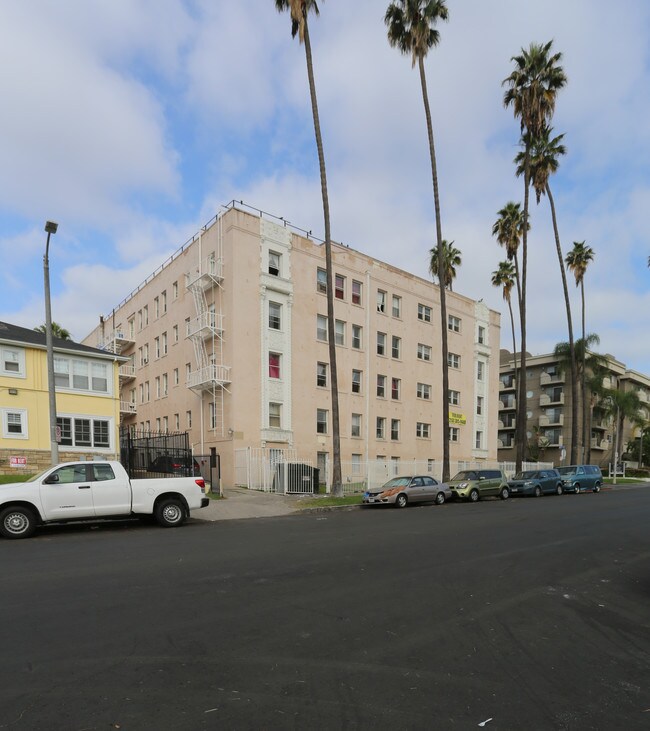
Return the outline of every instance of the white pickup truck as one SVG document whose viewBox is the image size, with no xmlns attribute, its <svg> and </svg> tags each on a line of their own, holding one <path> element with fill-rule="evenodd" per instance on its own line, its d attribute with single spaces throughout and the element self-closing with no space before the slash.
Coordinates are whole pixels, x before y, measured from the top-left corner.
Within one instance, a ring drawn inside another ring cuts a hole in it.
<svg viewBox="0 0 650 731">
<path fill-rule="evenodd" d="M 39 524 L 45 523 L 114 518 L 129 516 L 152 516 L 162 527 L 175 527 L 185 522 L 191 510 L 207 506 L 210 500 L 205 495 L 205 483 L 201 477 L 186 477 L 131 480 L 123 466 L 118 461 L 82 461 L 60 464 L 49 468 L 25 482 L 0 485 L 0 536 L 17 539 L 31 537 Z"/>
</svg>

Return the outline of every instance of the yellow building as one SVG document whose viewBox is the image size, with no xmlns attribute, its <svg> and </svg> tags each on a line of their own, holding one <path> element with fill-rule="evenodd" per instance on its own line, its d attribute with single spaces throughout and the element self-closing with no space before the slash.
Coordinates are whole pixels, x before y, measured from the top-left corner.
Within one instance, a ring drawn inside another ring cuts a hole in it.
<svg viewBox="0 0 650 731">
<path fill-rule="evenodd" d="M 54 361 L 57 415 L 57 423 L 60 432 L 59 457 L 61 461 L 97 456 L 114 460 L 119 454 L 120 403 L 119 398 L 119 366 L 126 358 L 70 341 L 54 338 Z M 49 421 L 47 358 L 45 334 L 0 321 L 0 474 L 12 474 L 20 470 L 32 473 L 49 466 L 51 451 Z"/>
</svg>

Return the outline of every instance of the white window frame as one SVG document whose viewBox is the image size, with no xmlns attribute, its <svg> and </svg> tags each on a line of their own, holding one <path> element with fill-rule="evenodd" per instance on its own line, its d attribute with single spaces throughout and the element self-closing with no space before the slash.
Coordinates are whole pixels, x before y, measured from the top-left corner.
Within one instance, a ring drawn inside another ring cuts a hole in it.
<svg viewBox="0 0 650 731">
<path fill-rule="evenodd" d="M 417 358 L 424 361 L 429 362 L 431 361 L 431 346 L 426 345 L 418 342 L 417 349 Z"/>
<path fill-rule="evenodd" d="M 397 318 L 401 318 L 402 297 L 396 295 L 392 295 L 392 307 L 391 311 L 392 317 Z"/>
<path fill-rule="evenodd" d="M 430 439 L 430 423 L 418 422 L 416 424 L 416 438 Z"/>
<path fill-rule="evenodd" d="M 351 420 L 351 437 L 356 438 L 361 438 L 361 432 L 362 414 L 352 413 Z"/>
<path fill-rule="evenodd" d="M 452 332 L 459 333 L 461 332 L 462 324 L 462 319 L 454 315 L 448 314 L 448 330 Z"/>
<path fill-rule="evenodd" d="M 363 346 L 363 327 L 359 325 L 352 324 L 352 340 L 351 345 L 353 349 L 357 349 L 361 350 Z"/>
<path fill-rule="evenodd" d="M 21 348 L 4 345 L 0 347 L 0 375 L 15 378 L 26 378 L 25 354 L 25 350 Z M 16 371 L 6 369 L 6 365 L 8 361 L 8 355 L 9 353 L 17 355 L 18 361 L 10 361 L 13 362 L 17 362 L 18 368 Z"/>
<path fill-rule="evenodd" d="M 282 277 L 282 254 L 273 250 L 269 250 L 268 255 L 268 265 L 267 270 L 269 275 L 273 276 Z M 270 271 L 273 269 L 274 271 Z"/>
<path fill-rule="evenodd" d="M 431 322 L 432 308 L 421 303 L 418 303 L 418 320 L 429 323 Z"/>
<path fill-rule="evenodd" d="M 2 434 L 4 439 L 14 439 L 25 440 L 29 438 L 28 425 L 28 412 L 26 409 L 14 408 L 2 408 L 0 411 L 2 418 Z M 21 433 L 9 432 L 9 415 L 18 415 L 20 420 Z"/>
<path fill-rule="evenodd" d="M 460 369 L 461 359 L 461 355 L 449 352 L 448 353 L 448 367 L 456 370 Z"/>
<path fill-rule="evenodd" d="M 335 344 L 341 346 L 345 346 L 346 322 L 339 320 L 335 320 Z"/>
<path fill-rule="evenodd" d="M 452 390 L 454 389 L 449 389 L 448 394 L 448 401 L 449 405 L 460 406 L 460 391 Z"/>
<path fill-rule="evenodd" d="M 328 320 L 327 316 L 321 315 L 317 315 L 317 340 L 321 342 L 328 342 Z"/>
<path fill-rule="evenodd" d="M 417 398 L 425 400 L 431 400 L 431 385 L 419 382 L 417 384 L 416 392 Z"/>
<path fill-rule="evenodd" d="M 458 443 L 460 440 L 460 429 L 457 427 L 449 427 L 449 441 L 451 442 Z"/>
</svg>

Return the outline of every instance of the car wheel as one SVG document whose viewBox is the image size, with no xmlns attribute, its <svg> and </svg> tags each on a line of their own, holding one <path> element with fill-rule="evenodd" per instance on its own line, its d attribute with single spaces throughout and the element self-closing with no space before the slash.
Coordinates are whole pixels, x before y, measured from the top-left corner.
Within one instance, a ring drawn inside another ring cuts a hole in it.
<svg viewBox="0 0 650 731">
<path fill-rule="evenodd" d="M 580 492 L 580 486 L 581 485 L 577 484 L 574 487 L 574 492 L 575 494 L 579 494 Z"/>
<path fill-rule="evenodd" d="M 36 529 L 36 517 L 31 509 L 21 506 L 12 506 L 3 510 L 0 514 L 0 534 L 7 538 L 16 539 L 27 538 L 33 535 Z"/>
<path fill-rule="evenodd" d="M 408 500 L 407 496 L 403 493 L 399 493 L 396 498 L 395 504 L 397 508 L 404 508 L 408 505 Z"/>
<path fill-rule="evenodd" d="M 509 498 L 510 494 L 508 487 L 504 486 L 501 490 L 499 494 L 499 497 L 503 500 L 505 500 Z"/>
<path fill-rule="evenodd" d="M 163 527 L 174 527 L 182 525 L 185 521 L 185 511 L 182 502 L 174 498 L 168 498 L 160 501 L 156 506 L 154 512 L 154 516 L 159 525 Z"/>
<path fill-rule="evenodd" d="M 479 492 L 476 488 L 475 488 L 471 490 L 469 494 L 469 498 L 471 502 L 478 502 L 480 497 Z"/>
<path fill-rule="evenodd" d="M 563 493 L 563 488 L 561 484 L 558 484 L 556 487 L 556 494 L 558 495 L 562 495 Z"/>
<path fill-rule="evenodd" d="M 445 495 L 443 492 L 439 492 L 436 496 L 435 501 L 438 505 L 444 504 L 445 500 Z"/>
<path fill-rule="evenodd" d="M 597 493 L 600 491 L 601 487 L 600 483 L 597 482 L 594 486 L 593 491 L 593 492 Z"/>
<path fill-rule="evenodd" d="M 541 497 L 542 495 L 542 490 L 540 486 L 539 485 L 535 487 L 534 494 L 535 497 Z"/>
</svg>

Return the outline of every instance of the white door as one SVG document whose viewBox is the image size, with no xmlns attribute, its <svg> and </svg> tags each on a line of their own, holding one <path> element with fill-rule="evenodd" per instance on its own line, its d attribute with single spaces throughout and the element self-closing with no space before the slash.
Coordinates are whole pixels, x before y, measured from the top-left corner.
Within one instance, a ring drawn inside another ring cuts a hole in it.
<svg viewBox="0 0 650 731">
<path fill-rule="evenodd" d="M 65 465 L 52 472 L 40 486 L 40 494 L 46 520 L 61 520 L 71 518 L 94 517 L 95 513 L 93 503 L 91 482 L 87 477 L 87 463 Z"/>
<path fill-rule="evenodd" d="M 329 468 L 329 454 L 326 452 L 317 452 L 317 467 L 319 471 L 319 486 L 327 486 L 329 483 L 328 466 Z"/>
<path fill-rule="evenodd" d="M 92 480 L 92 496 L 96 516 L 126 515 L 131 513 L 131 488 L 127 477 L 117 477 L 111 465 L 99 463 L 89 463 Z"/>
</svg>

